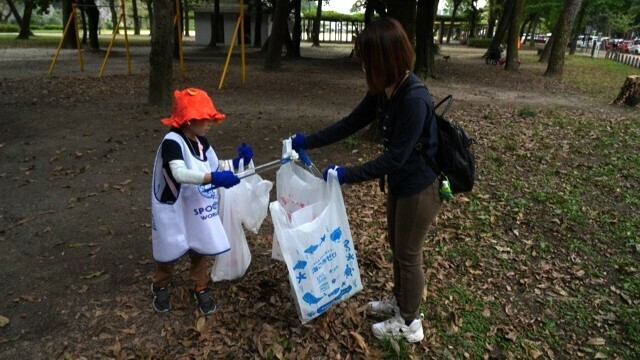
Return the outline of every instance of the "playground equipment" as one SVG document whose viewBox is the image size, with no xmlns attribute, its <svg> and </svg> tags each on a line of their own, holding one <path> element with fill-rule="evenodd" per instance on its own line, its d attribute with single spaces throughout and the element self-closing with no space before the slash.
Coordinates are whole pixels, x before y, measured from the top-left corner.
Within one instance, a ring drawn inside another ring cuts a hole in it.
<svg viewBox="0 0 640 360">
<path fill-rule="evenodd" d="M 222 88 L 228 67 L 230 59 L 238 33 L 239 29 L 241 33 L 241 69 L 242 83 L 244 83 L 246 79 L 245 52 L 245 45 L 244 22 L 244 4 L 243 0 L 239 0 L 239 14 L 238 18 L 232 38 L 220 81 L 219 83 L 218 90 Z"/>
<path fill-rule="evenodd" d="M 75 29 L 78 57 L 81 72 L 84 71 L 84 64 L 81 46 L 78 33 L 77 8 L 88 7 L 87 5 L 79 5 L 74 1 L 72 4 L 72 11 L 66 24 L 64 30 L 63 35 L 58 46 L 49 69 L 48 75 L 52 74 L 64 40 L 72 23 Z M 114 26 L 112 37 L 99 72 L 98 77 L 101 78 L 103 74 L 115 40 L 115 37 L 119 29 L 120 23 L 123 24 L 124 37 L 128 70 L 128 74 L 131 75 L 131 59 L 127 31 L 125 7 L 124 0 L 120 0 L 120 4 L 119 7 L 121 11 L 118 21 Z M 181 68 L 182 66 L 182 48 L 180 48 L 181 58 Z M 96 5 L 96 7 L 109 7 L 106 5 Z M 181 45 L 181 36 L 180 38 L 180 47 Z"/>
</svg>

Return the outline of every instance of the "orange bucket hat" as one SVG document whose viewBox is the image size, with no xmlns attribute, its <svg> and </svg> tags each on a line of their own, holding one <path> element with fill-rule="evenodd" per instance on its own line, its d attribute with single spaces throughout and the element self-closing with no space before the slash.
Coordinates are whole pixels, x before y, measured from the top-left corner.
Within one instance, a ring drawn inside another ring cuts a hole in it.
<svg viewBox="0 0 640 360">
<path fill-rule="evenodd" d="M 198 120 L 209 119 L 219 124 L 226 116 L 216 110 L 211 99 L 205 91 L 197 88 L 188 88 L 181 91 L 177 89 L 174 93 L 175 100 L 171 117 L 162 119 L 162 123 L 170 127 L 179 127 L 191 120 Z"/>
</svg>

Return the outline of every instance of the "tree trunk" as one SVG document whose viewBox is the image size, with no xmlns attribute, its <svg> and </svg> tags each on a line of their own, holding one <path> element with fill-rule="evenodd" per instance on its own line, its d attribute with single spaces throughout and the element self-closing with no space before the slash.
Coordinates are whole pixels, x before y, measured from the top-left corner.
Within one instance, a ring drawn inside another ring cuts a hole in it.
<svg viewBox="0 0 640 360">
<path fill-rule="evenodd" d="M 137 0 L 132 0 L 132 13 L 134 29 L 134 35 L 140 35 L 140 31 L 141 29 L 139 15 L 138 16 Z"/>
<path fill-rule="evenodd" d="M 470 3 L 471 9 L 469 19 L 469 37 L 467 38 L 471 39 L 476 37 L 476 33 L 477 21 L 478 15 L 477 0 L 471 0 Z"/>
<path fill-rule="evenodd" d="M 152 4 L 153 0 L 145 0 L 148 12 L 149 25 L 149 29 L 152 29 L 153 27 L 153 17 L 154 19 L 153 10 L 153 6 Z M 152 35 L 151 32 L 153 31 L 150 31 L 150 36 Z"/>
<path fill-rule="evenodd" d="M 554 31 L 554 37 L 556 37 L 550 52 L 549 59 L 545 76 L 561 76 L 563 70 L 565 50 L 575 17 L 582 4 L 582 0 L 567 0 L 563 10 L 558 21 L 559 26 L 556 27 L 556 31 Z"/>
<path fill-rule="evenodd" d="M 220 16 L 220 5 L 219 0 L 214 0 L 214 10 L 213 15 L 210 15 L 211 31 L 211 37 L 209 42 L 208 47 L 215 48 L 217 45 L 219 35 L 218 33 L 219 23 L 218 23 Z"/>
<path fill-rule="evenodd" d="M 515 2 L 513 6 L 511 18 L 508 35 L 507 52 L 505 70 L 513 71 L 519 69 L 518 49 L 518 45 L 525 5 L 526 0 L 514 0 Z"/>
<path fill-rule="evenodd" d="M 488 38 L 492 38 L 494 34 L 494 30 L 496 21 L 496 16 L 498 13 L 497 4 L 497 0 L 489 0 L 488 3 L 488 27 L 486 37 Z"/>
<path fill-rule="evenodd" d="M 323 1 L 318 1 L 317 6 L 316 16 L 315 17 L 313 21 L 312 38 L 312 46 L 320 46 L 319 38 L 322 9 L 322 5 Z"/>
<path fill-rule="evenodd" d="M 182 36 L 182 32 L 184 21 L 182 14 L 182 0 L 174 0 L 173 4 L 174 8 L 173 14 L 177 14 L 176 11 L 180 12 L 180 15 L 174 26 L 173 37 L 173 55 L 175 59 L 180 59 L 180 41 Z M 172 23 L 175 16 L 176 15 L 172 16 Z M 177 4 L 178 8 L 175 8 Z"/>
<path fill-rule="evenodd" d="M 438 4 L 438 0 L 418 0 L 417 4 L 416 27 L 416 58 L 414 72 L 423 79 L 432 78 L 436 78 L 435 57 L 434 30 L 435 16 Z"/>
<path fill-rule="evenodd" d="M 89 43 L 92 50 L 99 50 L 98 32 L 99 22 L 99 11 L 95 3 L 95 0 L 87 0 L 83 3 L 86 5 L 85 10 L 87 14 L 88 21 Z"/>
<path fill-rule="evenodd" d="M 21 27 L 22 27 L 22 18 L 17 9 L 15 6 L 14 2 L 11 0 L 6 0 L 7 3 L 10 9 L 10 10 L 14 17 L 18 26 Z"/>
<path fill-rule="evenodd" d="M 381 17 L 387 16 L 386 5 L 383 1 L 379 0 L 367 0 L 366 4 L 364 17 L 365 27 L 373 20 L 374 12 L 377 13 Z"/>
<path fill-rule="evenodd" d="M 449 44 L 451 39 L 453 29 L 454 29 L 455 18 L 457 13 L 458 8 L 461 2 L 461 0 L 453 0 L 453 9 L 451 17 L 450 25 L 448 29 L 447 34 L 446 43 Z"/>
<path fill-rule="evenodd" d="M 503 11 L 500 17 L 496 31 L 489 46 L 488 50 L 498 49 L 504 41 L 507 35 L 509 27 L 510 20 L 513 8 L 516 0 L 505 0 Z"/>
<path fill-rule="evenodd" d="M 263 13 L 262 4 L 261 0 L 255 0 L 255 6 L 256 12 L 254 28 L 254 47 L 259 48 L 262 46 L 262 42 L 261 38 L 262 34 L 262 29 Z"/>
<path fill-rule="evenodd" d="M 538 20 L 538 15 L 537 13 L 532 16 L 532 20 L 530 26 L 528 30 L 529 37 L 528 42 L 529 40 L 529 48 L 533 49 L 535 46 L 535 34 L 537 26 Z"/>
<path fill-rule="evenodd" d="M 31 33 L 30 29 L 30 25 L 34 4 L 34 0 L 26 0 L 24 5 L 24 9 L 22 19 L 22 25 L 20 26 L 20 30 L 17 39 L 29 39 L 30 33 Z"/>
<path fill-rule="evenodd" d="M 115 32 L 116 26 L 116 25 L 118 22 L 118 17 L 117 13 L 115 9 L 115 1 L 113 0 L 109 0 L 108 3 L 111 15 L 111 18 L 113 26 L 113 32 Z"/>
<path fill-rule="evenodd" d="M 294 16 L 294 23 L 293 30 L 291 51 L 287 53 L 287 57 L 299 58 L 301 57 L 300 48 L 302 27 L 301 26 L 301 18 L 300 14 L 301 6 L 301 0 L 294 0 L 292 1 Z"/>
<path fill-rule="evenodd" d="M 151 39 L 150 64 L 149 89 L 149 103 L 156 105 L 161 105 L 165 106 L 171 104 L 171 95 L 173 75 L 173 59 L 172 54 L 173 44 L 173 35 L 174 29 L 173 22 L 175 5 L 173 0 L 153 0 L 153 13 L 154 15 Z"/>
<path fill-rule="evenodd" d="M 587 1 L 584 1 L 581 6 L 578 12 L 575 20 L 571 37 L 569 54 L 574 55 L 576 51 L 577 45 L 577 41 L 583 27 L 584 18 L 587 6 Z M 583 42 L 583 47 L 586 47 L 588 39 L 588 33 Z"/>
<path fill-rule="evenodd" d="M 75 26 L 71 23 L 65 37 L 64 38 L 62 43 L 62 47 L 66 49 L 76 49 L 79 45 L 77 43 L 76 30 Z M 72 0 L 63 0 L 62 4 L 63 20 L 63 26 L 66 26 L 72 13 Z"/>
<path fill-rule="evenodd" d="M 87 44 L 88 34 L 87 17 L 86 12 L 84 8 L 77 9 L 80 11 L 81 22 L 82 32 L 82 36 L 81 43 L 84 47 L 85 44 Z"/>
<path fill-rule="evenodd" d="M 289 0 L 276 0 L 275 9 L 274 8 L 272 31 L 269 42 L 267 54 L 265 61 L 265 69 L 271 71 L 279 69 L 281 61 L 282 48 L 285 36 L 285 31 L 287 28 L 287 18 L 289 11 Z"/>
<path fill-rule="evenodd" d="M 613 104 L 621 105 L 625 105 L 635 107 L 640 103 L 640 75 L 629 75 L 626 79 L 624 84 L 618 96 L 613 102 Z"/>
<path fill-rule="evenodd" d="M 403 26 L 411 43 L 414 44 L 415 40 L 415 32 L 416 10 L 416 0 L 398 0 L 394 1 L 388 1 L 387 5 L 388 11 L 388 15 L 394 18 L 400 22 Z"/>
</svg>

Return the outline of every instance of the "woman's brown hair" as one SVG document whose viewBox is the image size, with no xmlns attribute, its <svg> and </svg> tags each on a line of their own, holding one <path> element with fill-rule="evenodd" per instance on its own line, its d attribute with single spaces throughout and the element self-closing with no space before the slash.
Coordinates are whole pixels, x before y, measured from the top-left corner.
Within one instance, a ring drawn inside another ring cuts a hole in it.
<svg viewBox="0 0 640 360">
<path fill-rule="evenodd" d="M 414 52 L 410 42 L 401 24 L 396 19 L 385 17 L 369 24 L 358 36 L 355 45 L 356 53 L 362 63 L 369 89 L 374 92 L 382 92 L 387 87 L 396 83 L 405 75 L 406 71 L 411 70 L 414 62 Z"/>
</svg>

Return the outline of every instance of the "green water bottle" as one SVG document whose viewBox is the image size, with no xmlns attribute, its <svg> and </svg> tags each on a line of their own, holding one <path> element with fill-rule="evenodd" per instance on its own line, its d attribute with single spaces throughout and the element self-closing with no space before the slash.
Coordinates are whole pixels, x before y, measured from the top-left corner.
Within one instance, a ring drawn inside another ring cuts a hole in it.
<svg viewBox="0 0 640 360">
<path fill-rule="evenodd" d="M 445 176 L 441 183 L 439 191 L 440 197 L 443 201 L 448 201 L 452 200 L 453 196 L 453 194 L 450 187 L 450 184 L 447 177 Z"/>
</svg>

